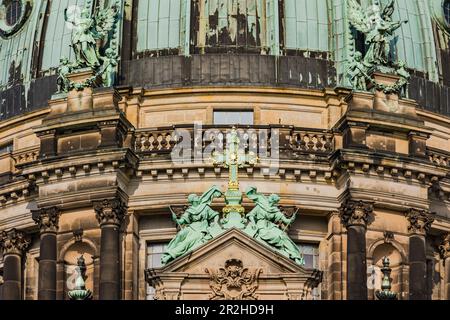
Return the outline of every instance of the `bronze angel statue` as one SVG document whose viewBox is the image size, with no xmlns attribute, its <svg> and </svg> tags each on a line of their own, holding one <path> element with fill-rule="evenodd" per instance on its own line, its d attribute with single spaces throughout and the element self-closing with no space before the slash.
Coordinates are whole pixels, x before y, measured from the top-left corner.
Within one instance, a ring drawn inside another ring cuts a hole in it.
<svg viewBox="0 0 450 320">
<path fill-rule="evenodd" d="M 409 21 L 392 21 L 392 16 L 394 12 L 395 0 L 390 0 L 383 8 L 379 0 L 374 0 L 372 6 L 366 10 L 362 8 L 360 4 L 355 0 L 348 0 L 348 9 L 350 22 L 354 28 L 366 35 L 366 45 L 368 46 L 368 50 L 364 58 L 364 61 L 372 65 L 389 66 L 390 62 L 391 42 L 394 37 L 394 32 L 401 27 L 402 23 L 406 23 Z"/>
<path fill-rule="evenodd" d="M 73 26 L 72 38 L 71 40 L 76 60 L 75 65 L 80 68 L 89 67 L 96 69 L 101 66 L 101 61 L 98 43 L 107 40 L 106 37 L 113 28 L 117 18 L 117 11 L 115 6 L 103 9 L 98 9 L 94 15 L 89 8 L 84 8 L 78 16 L 74 17 L 69 17 L 67 13 L 67 8 L 64 12 L 65 21 Z"/>
</svg>

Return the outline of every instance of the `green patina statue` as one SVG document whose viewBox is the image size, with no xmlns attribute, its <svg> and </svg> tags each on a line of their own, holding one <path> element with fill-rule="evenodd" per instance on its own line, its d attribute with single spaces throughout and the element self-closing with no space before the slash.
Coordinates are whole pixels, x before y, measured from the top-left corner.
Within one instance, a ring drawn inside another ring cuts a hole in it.
<svg viewBox="0 0 450 320">
<path fill-rule="evenodd" d="M 78 16 L 68 17 L 67 8 L 64 12 L 64 17 L 66 22 L 73 26 L 71 45 L 75 55 L 75 61 L 70 64 L 66 58 L 61 59 L 60 67 L 58 69 L 58 84 L 59 92 L 67 92 L 73 89 L 77 90 L 81 90 L 92 85 L 97 82 L 97 78 L 101 78 L 103 86 L 108 87 L 115 85 L 118 62 L 118 56 L 115 50 L 109 46 L 115 40 L 111 41 L 111 34 L 118 20 L 118 14 L 116 5 L 103 8 L 96 8 L 95 12 L 87 5 Z M 81 83 L 74 83 L 67 79 L 67 74 L 82 69 L 90 69 L 95 73 L 92 77 Z"/>
<path fill-rule="evenodd" d="M 200 197 L 192 193 L 188 198 L 190 205 L 178 218 L 175 208 L 171 208 L 173 220 L 181 227 L 181 231 L 179 231 L 175 238 L 170 242 L 166 251 L 162 258 L 162 264 L 166 264 L 175 259 L 197 248 L 224 231 L 219 224 L 219 220 L 220 216 L 218 212 L 213 210 L 210 206 L 214 199 L 223 195 L 218 186 L 213 186 Z"/>
<path fill-rule="evenodd" d="M 68 297 L 69 295 L 70 300 L 91 300 L 92 298 L 92 292 L 86 288 L 85 282 L 87 278 L 86 273 L 87 268 L 85 262 L 84 256 L 81 256 L 81 257 L 77 259 L 77 268 L 76 266 L 77 277 L 75 283 L 75 288 L 72 290 L 68 292 Z"/>
<path fill-rule="evenodd" d="M 354 52 L 353 58 L 349 60 L 348 75 L 352 87 L 357 90 L 367 90 L 367 84 L 371 83 L 373 88 L 383 91 L 387 94 L 394 93 L 402 93 L 409 82 L 409 72 L 406 70 L 404 62 L 398 62 L 394 61 L 392 50 L 393 41 L 395 37 L 395 31 L 409 21 L 393 21 L 392 18 L 395 8 L 395 0 L 390 0 L 383 8 L 379 0 L 373 0 L 372 6 L 365 11 L 356 0 L 348 0 L 348 11 L 350 24 L 358 31 L 365 35 L 365 42 L 367 50 L 363 58 L 359 51 Z M 394 74 L 399 76 L 399 80 L 393 85 L 388 85 L 377 83 L 373 78 L 371 73 L 376 72 Z"/>
<path fill-rule="evenodd" d="M 253 187 L 249 187 L 246 193 L 248 198 L 255 202 L 256 207 L 251 211 L 246 216 L 250 222 L 245 230 L 245 232 L 254 238 L 274 248 L 283 255 L 293 260 L 300 265 L 304 265 L 304 260 L 297 245 L 289 237 L 286 232 L 287 227 L 291 225 L 296 219 L 296 213 L 289 219 L 282 213 L 278 206 L 280 199 L 279 195 L 273 194 L 268 197 L 260 193 L 257 193 L 257 189 Z M 280 223 L 285 225 L 284 229 L 281 229 Z"/>
<path fill-rule="evenodd" d="M 389 258 L 385 257 L 384 257 L 382 263 L 383 261 L 383 266 L 381 270 L 383 274 L 382 283 L 382 290 L 376 292 L 376 297 L 380 300 L 397 300 L 399 296 L 395 293 L 391 291 L 392 285 L 392 280 L 390 277 L 392 269 L 390 267 L 390 262 Z"/>
<path fill-rule="evenodd" d="M 73 67 L 67 58 L 64 57 L 60 59 L 60 64 L 58 68 L 58 75 L 57 80 L 58 92 L 66 92 L 70 90 L 71 85 L 70 81 L 67 77 L 67 75 L 71 73 Z"/>
<path fill-rule="evenodd" d="M 361 53 L 358 50 L 354 55 L 353 61 L 349 64 L 348 71 L 349 76 L 353 89 L 365 91 L 367 90 L 367 80 L 370 79 L 369 72 L 372 67 L 372 65 L 364 61 Z"/>
</svg>

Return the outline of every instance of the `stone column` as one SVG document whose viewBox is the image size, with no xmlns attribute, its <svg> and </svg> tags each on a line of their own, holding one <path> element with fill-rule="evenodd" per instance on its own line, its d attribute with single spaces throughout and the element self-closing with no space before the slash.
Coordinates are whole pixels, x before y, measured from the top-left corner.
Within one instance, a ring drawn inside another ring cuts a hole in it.
<svg viewBox="0 0 450 320">
<path fill-rule="evenodd" d="M 94 202 L 94 207 L 101 229 L 100 267 L 100 279 L 99 296 L 100 300 L 118 300 L 121 298 L 120 287 L 120 227 L 126 214 L 126 207 L 120 199 L 114 199 L 108 200 Z"/>
<path fill-rule="evenodd" d="M 427 272 L 426 249 L 426 234 L 434 220 L 428 212 L 424 210 L 411 209 L 405 214 L 409 222 L 408 230 L 409 234 L 409 300 L 428 300 L 427 289 Z"/>
<path fill-rule="evenodd" d="M 449 300 L 450 300 L 450 234 L 448 234 L 444 239 L 441 246 L 439 247 L 440 249 L 441 256 L 444 261 L 445 272 L 444 279 L 444 299 Z"/>
<path fill-rule="evenodd" d="M 55 207 L 51 207 L 36 211 L 33 212 L 33 220 L 39 225 L 40 231 L 40 246 L 39 269 L 38 292 L 38 300 L 56 300 L 57 270 L 57 235 L 59 219 L 60 214 L 59 209 Z"/>
<path fill-rule="evenodd" d="M 3 251 L 4 266 L 3 275 L 2 295 L 4 300 L 22 300 L 22 258 L 25 251 L 29 246 L 31 242 L 29 238 L 22 232 L 15 229 L 11 230 L 5 233 L 5 231 L 0 234 L 0 246 Z"/>
<path fill-rule="evenodd" d="M 368 300 L 367 277 L 366 250 L 366 233 L 369 214 L 373 213 L 373 205 L 370 203 L 350 200 L 343 204 L 340 210 L 340 215 L 342 223 L 347 229 L 347 300 Z"/>
</svg>

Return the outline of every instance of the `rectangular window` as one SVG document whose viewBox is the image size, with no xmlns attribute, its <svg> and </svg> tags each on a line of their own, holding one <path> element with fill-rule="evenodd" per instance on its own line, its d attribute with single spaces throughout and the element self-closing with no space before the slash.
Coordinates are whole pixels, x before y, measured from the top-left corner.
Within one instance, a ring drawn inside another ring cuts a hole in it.
<svg viewBox="0 0 450 320">
<path fill-rule="evenodd" d="M 305 263 L 304 267 L 307 269 L 315 269 L 319 270 L 319 245 L 317 244 L 305 243 L 298 243 L 298 245 L 300 252 L 303 256 Z M 319 287 L 313 289 L 312 294 L 314 300 L 321 300 L 321 285 L 319 285 Z"/>
<path fill-rule="evenodd" d="M 147 263 L 147 268 L 158 268 L 162 267 L 161 259 L 169 244 L 165 243 L 148 243 L 147 246 L 147 258 L 146 265 Z M 147 300 L 154 300 L 155 290 L 155 289 L 147 284 L 147 288 L 146 297 Z"/>
<path fill-rule="evenodd" d="M 214 111 L 214 124 L 219 125 L 254 125 L 254 111 L 234 110 L 221 110 L 219 111 Z"/>
</svg>

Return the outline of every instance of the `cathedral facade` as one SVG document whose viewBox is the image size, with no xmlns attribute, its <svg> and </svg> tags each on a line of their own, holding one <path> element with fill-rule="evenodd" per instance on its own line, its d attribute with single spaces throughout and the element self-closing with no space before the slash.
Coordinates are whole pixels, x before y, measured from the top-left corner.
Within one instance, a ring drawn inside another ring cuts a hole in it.
<svg viewBox="0 0 450 320">
<path fill-rule="evenodd" d="M 450 0 L 0 0 L 0 300 L 378 300 L 450 300 Z"/>
</svg>

